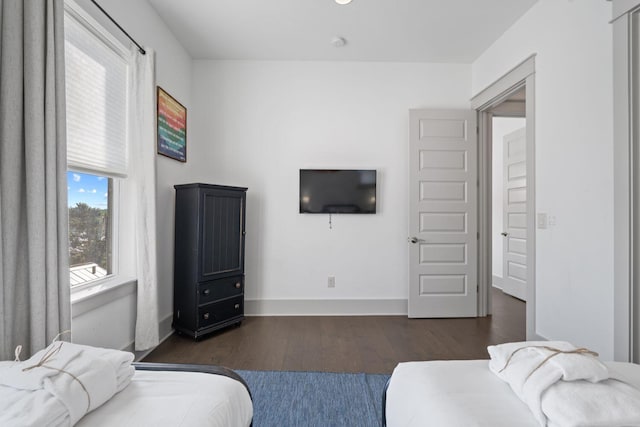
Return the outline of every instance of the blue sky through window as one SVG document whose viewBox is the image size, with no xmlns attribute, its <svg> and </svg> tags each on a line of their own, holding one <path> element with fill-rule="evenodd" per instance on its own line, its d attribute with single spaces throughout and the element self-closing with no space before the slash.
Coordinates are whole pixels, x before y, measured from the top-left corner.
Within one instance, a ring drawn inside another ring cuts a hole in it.
<svg viewBox="0 0 640 427">
<path fill-rule="evenodd" d="M 85 203 L 90 206 L 101 209 L 107 209 L 108 195 L 108 178 L 79 172 L 67 171 L 68 193 L 68 207 L 74 207 L 78 203 Z"/>
</svg>

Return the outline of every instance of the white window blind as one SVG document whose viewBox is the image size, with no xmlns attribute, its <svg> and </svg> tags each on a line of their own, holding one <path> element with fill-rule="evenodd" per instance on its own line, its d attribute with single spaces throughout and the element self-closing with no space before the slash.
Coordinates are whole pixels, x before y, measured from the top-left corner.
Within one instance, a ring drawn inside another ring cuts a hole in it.
<svg viewBox="0 0 640 427">
<path fill-rule="evenodd" d="M 69 168 L 100 173 L 111 176 L 124 177 L 127 173 L 127 83 L 128 69 L 126 61 L 111 46 L 96 35 L 73 16 L 65 14 L 65 45 L 67 132 L 67 159 Z"/>
</svg>

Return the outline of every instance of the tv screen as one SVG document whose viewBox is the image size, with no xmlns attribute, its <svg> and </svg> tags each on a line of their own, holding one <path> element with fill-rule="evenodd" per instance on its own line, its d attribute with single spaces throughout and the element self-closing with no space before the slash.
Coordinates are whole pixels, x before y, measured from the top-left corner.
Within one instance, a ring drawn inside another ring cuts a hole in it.
<svg viewBox="0 0 640 427">
<path fill-rule="evenodd" d="M 336 170 L 300 169 L 300 213 L 335 213 L 368 214 L 376 213 L 376 170 Z"/>
</svg>

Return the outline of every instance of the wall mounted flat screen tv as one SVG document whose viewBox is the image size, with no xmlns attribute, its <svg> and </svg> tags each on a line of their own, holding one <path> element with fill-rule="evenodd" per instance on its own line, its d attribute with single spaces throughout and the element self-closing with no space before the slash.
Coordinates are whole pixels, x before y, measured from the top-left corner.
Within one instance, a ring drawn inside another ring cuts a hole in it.
<svg viewBox="0 0 640 427">
<path fill-rule="evenodd" d="M 376 214 L 376 170 L 343 170 L 307 169 L 300 169 L 300 213 L 326 213 L 333 214 L 337 213 L 356 214 Z"/>
</svg>

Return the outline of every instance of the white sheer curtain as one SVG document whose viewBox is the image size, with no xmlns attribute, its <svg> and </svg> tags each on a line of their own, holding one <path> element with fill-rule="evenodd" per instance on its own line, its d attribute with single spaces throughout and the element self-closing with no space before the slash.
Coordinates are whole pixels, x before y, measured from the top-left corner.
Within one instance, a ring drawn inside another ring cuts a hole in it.
<svg viewBox="0 0 640 427">
<path fill-rule="evenodd" d="M 137 263 L 137 315 L 135 333 L 135 350 L 140 351 L 155 347 L 159 342 L 158 318 L 156 235 L 156 181 L 155 156 L 156 152 L 155 115 L 155 51 L 146 47 L 146 56 L 136 51 L 133 53 L 134 61 L 132 77 L 129 89 L 132 101 L 131 110 L 130 136 L 131 152 L 131 174 L 133 185 L 133 196 L 135 216 L 135 232 Z"/>
</svg>

